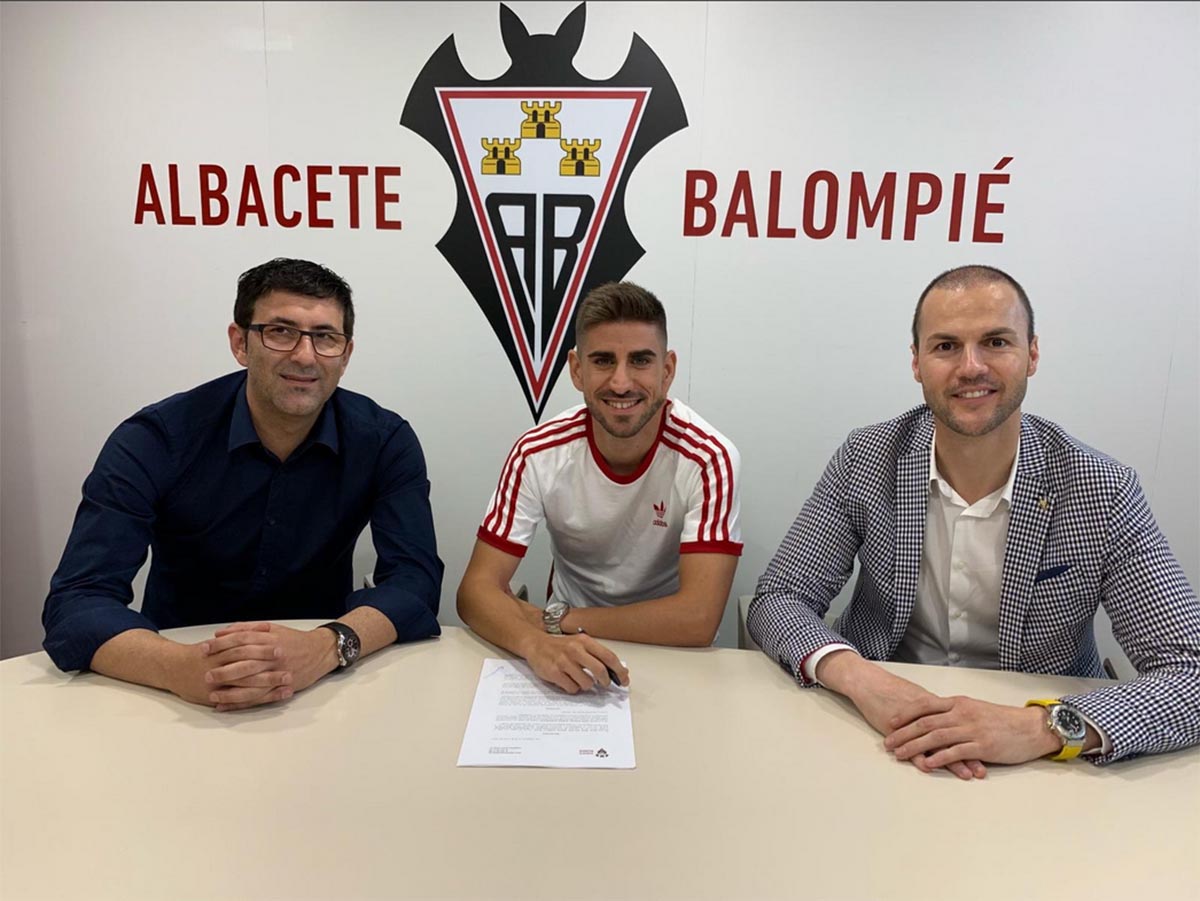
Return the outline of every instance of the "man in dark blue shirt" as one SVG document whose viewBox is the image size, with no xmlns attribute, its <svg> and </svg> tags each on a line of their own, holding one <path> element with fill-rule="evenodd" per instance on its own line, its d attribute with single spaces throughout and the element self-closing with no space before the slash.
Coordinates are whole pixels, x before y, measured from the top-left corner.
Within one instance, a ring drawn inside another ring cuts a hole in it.
<svg viewBox="0 0 1200 901">
<path fill-rule="evenodd" d="M 332 271 L 308 261 L 275 259 L 241 275 L 229 337 L 232 353 L 245 369 L 151 405 L 121 424 L 108 439 L 83 487 L 83 499 L 44 607 L 45 648 L 60 669 L 84 669 L 172 691 L 186 700 L 230 710 L 286 699 L 333 670 L 389 644 L 436 636 L 443 565 L 437 555 L 425 460 L 409 423 L 365 397 L 336 387 L 352 354 L 354 313 L 349 286 Z M 374 587 L 353 591 L 352 559 L 356 541 L 369 521 L 377 556 Z M 158 628 L 232 621 L 208 640 L 186 646 L 158 635 Z M 146 559 L 148 547 L 153 553 L 140 614 L 130 609 L 132 579 Z M 270 622 L 284 618 L 329 618 L 331 622 L 308 632 Z"/>
</svg>

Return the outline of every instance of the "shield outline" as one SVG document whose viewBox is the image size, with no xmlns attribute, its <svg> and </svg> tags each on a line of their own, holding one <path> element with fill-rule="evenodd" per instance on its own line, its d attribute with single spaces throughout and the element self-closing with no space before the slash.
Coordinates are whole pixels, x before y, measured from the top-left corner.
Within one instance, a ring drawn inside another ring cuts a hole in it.
<svg viewBox="0 0 1200 901">
<path fill-rule="evenodd" d="M 436 88 L 437 97 L 471 203 L 472 213 L 484 245 L 492 276 L 495 281 L 509 328 L 522 363 L 524 379 L 535 406 L 539 409 L 543 406 L 567 326 L 572 320 L 582 284 L 590 266 L 594 248 L 607 220 L 613 195 L 620 180 L 652 89 L 648 87 L 602 88 L 513 88 L 500 87 Z M 536 372 L 530 348 L 521 325 L 488 218 L 483 214 L 482 199 L 475 176 L 474 159 L 468 155 L 452 106 L 454 99 L 481 99 L 537 101 L 608 99 L 633 100 L 633 108 L 608 173 L 597 211 L 591 222 L 561 307 L 556 313 L 554 330 L 543 352 L 541 369 Z"/>
</svg>

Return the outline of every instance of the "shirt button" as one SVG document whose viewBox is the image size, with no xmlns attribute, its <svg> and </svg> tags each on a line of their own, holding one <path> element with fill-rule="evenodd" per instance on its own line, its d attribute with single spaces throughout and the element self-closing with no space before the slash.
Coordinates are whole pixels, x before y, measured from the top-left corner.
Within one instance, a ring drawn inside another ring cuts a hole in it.
<svg viewBox="0 0 1200 901">
<path fill-rule="evenodd" d="M 961 608 L 953 611 L 952 617 L 957 620 L 962 618 L 964 612 Z"/>
<path fill-rule="evenodd" d="M 953 652 L 949 654 L 949 660 L 953 663 L 957 663 L 961 660 L 961 656 L 957 652 Z"/>
<path fill-rule="evenodd" d="M 270 526 L 274 526 L 276 523 L 276 519 L 274 518 L 269 518 L 266 523 Z"/>
<path fill-rule="evenodd" d="M 966 564 L 961 560 L 956 560 L 954 563 L 954 569 L 960 572 L 964 571 L 966 568 Z"/>
<path fill-rule="evenodd" d="M 266 575 L 268 569 L 264 568 L 260 568 L 258 571 L 259 575 Z"/>
</svg>

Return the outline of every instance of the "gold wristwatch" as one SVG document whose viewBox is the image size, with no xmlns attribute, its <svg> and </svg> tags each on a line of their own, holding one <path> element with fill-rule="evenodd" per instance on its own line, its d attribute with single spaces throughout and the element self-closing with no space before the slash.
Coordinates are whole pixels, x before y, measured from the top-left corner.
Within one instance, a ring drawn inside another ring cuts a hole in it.
<svg viewBox="0 0 1200 901">
<path fill-rule="evenodd" d="M 1086 736 L 1086 723 L 1079 713 L 1057 699 L 1034 699 L 1026 702 L 1026 707 L 1036 705 L 1044 707 L 1048 710 L 1047 728 L 1058 736 L 1063 742 L 1062 750 L 1048 759 L 1056 761 L 1063 761 L 1072 759 L 1081 753 Z"/>
</svg>

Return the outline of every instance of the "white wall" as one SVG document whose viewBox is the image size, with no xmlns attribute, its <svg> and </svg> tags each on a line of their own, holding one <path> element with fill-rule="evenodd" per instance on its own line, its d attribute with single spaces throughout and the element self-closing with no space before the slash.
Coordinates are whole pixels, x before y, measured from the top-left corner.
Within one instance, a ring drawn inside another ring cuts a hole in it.
<svg viewBox="0 0 1200 901">
<path fill-rule="evenodd" d="M 1159 521 L 1194 585 L 1200 580 L 1200 465 L 1197 297 L 1200 280 L 1200 7 L 1194 4 L 958 4 L 592 3 L 576 67 L 602 79 L 620 66 L 635 30 L 659 54 L 680 90 L 691 125 L 653 149 L 631 178 L 626 206 L 632 230 L 647 253 L 627 275 L 663 297 L 682 368 L 674 391 L 734 440 L 743 454 L 744 552 L 733 591 L 748 594 L 829 456 L 850 428 L 893 415 L 921 400 L 908 372 L 907 329 L 916 295 L 932 275 L 965 261 L 999 264 L 1024 283 L 1036 308 L 1043 357 L 1025 406 L 1138 469 Z M 71 523 L 83 479 L 110 429 L 140 406 L 234 368 L 224 340 L 237 273 L 275 255 L 322 260 L 352 283 L 359 313 L 356 355 L 344 382 L 412 421 L 428 456 L 440 550 L 447 566 L 441 620 L 454 624 L 454 592 L 505 452 L 531 419 L 511 370 L 483 316 L 435 247 L 456 202 L 451 174 L 433 148 L 397 123 L 409 88 L 428 56 L 451 32 L 472 75 L 491 79 L 507 68 L 495 3 L 4 4 L 1 8 L 0 347 L 1 652 L 6 656 L 39 648 L 41 603 Z M 800 225 L 804 179 L 828 168 L 846 192 L 851 171 L 866 172 L 872 190 L 887 171 L 973 178 L 1010 155 L 999 244 L 947 241 L 948 202 L 921 222 L 915 241 L 882 241 L 876 228 L 848 241 L 843 224 L 828 240 L 682 236 L 685 170 L 715 172 L 724 204 L 738 170 L 750 170 L 760 219 L 765 219 L 770 171 L 783 172 L 782 220 Z M 196 208 L 196 165 L 399 165 L 403 230 L 134 226 L 138 168 L 180 164 L 185 202 Z M 531 32 L 553 32 L 574 3 L 511 3 Z M 540 596 L 549 562 L 541 540 L 518 574 Z M 563 376 L 546 409 L 552 414 L 578 398 Z M 731 603 L 720 643 L 736 640 Z M 372 562 L 364 539 L 359 569 Z"/>
</svg>

